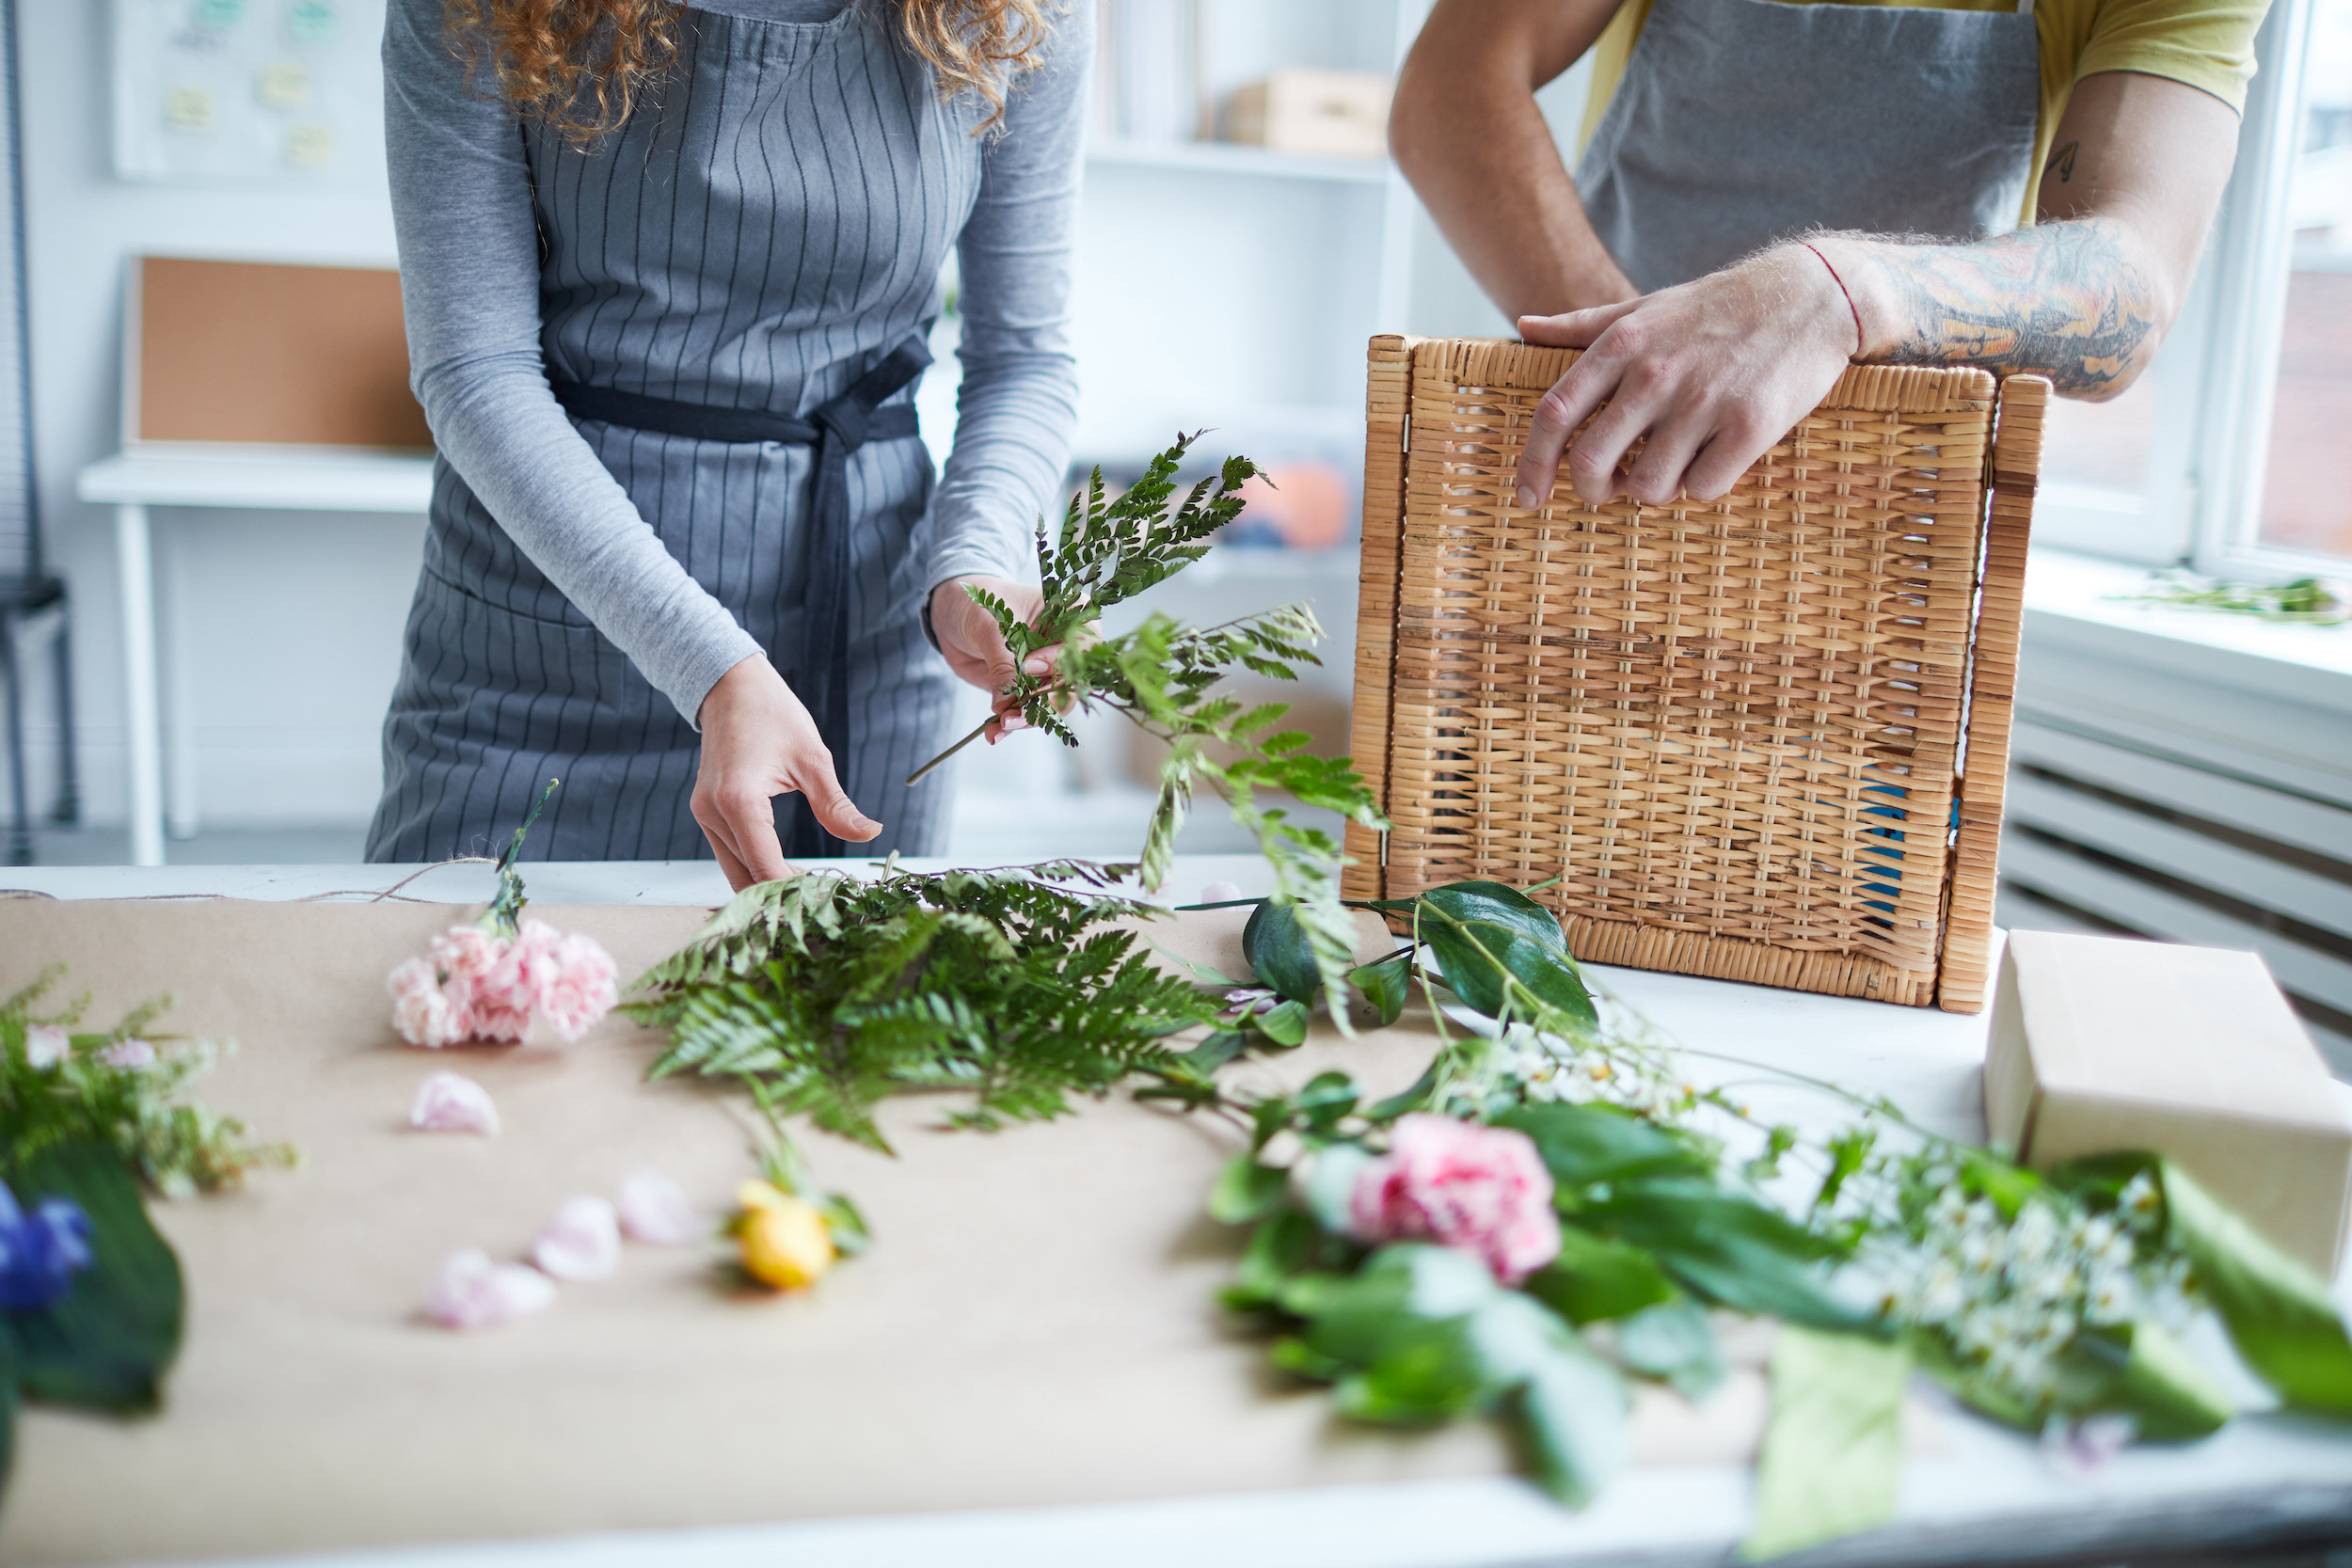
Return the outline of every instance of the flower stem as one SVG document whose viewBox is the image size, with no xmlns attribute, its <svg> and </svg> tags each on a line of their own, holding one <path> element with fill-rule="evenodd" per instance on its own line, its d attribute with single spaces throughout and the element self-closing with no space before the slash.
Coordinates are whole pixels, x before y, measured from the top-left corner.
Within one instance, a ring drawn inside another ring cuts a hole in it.
<svg viewBox="0 0 2352 1568">
<path fill-rule="evenodd" d="M 906 779 L 905 784 L 912 786 L 984 734 L 991 722 L 994 721 L 996 715 L 993 714 L 946 750 L 920 767 Z"/>
</svg>

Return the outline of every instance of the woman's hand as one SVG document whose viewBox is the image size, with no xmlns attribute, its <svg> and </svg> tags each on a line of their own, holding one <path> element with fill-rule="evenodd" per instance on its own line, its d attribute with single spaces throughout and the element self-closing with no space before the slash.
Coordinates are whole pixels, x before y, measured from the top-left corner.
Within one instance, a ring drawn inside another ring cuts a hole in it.
<svg viewBox="0 0 2352 1568">
<path fill-rule="evenodd" d="M 765 657 L 754 657 L 736 664 L 708 690 L 699 711 L 702 737 L 699 770 L 690 805 L 734 889 L 791 875 L 794 867 L 785 859 L 774 825 L 772 797 L 787 793 L 802 793 L 826 832 L 847 842 L 865 842 L 880 834 L 882 826 L 861 814 L 838 783 L 832 756 L 808 711 Z"/>
<path fill-rule="evenodd" d="M 1050 674 L 1059 651 L 1058 643 L 1032 654 L 1018 669 L 994 618 L 963 592 L 966 584 L 981 588 L 1011 608 L 1023 620 L 1033 623 L 1042 608 L 1042 591 L 1038 585 L 1020 583 L 999 578 L 975 575 L 950 578 L 934 588 L 930 602 L 932 632 L 954 674 L 967 683 L 991 693 L 993 712 L 985 733 L 990 745 L 1025 725 L 1009 692 L 1018 673 Z"/>
<path fill-rule="evenodd" d="M 1548 501 L 1564 454 L 1576 493 L 1595 506 L 1626 493 L 1647 504 L 1665 503 L 1683 492 L 1698 501 L 1717 499 L 1825 396 L 1858 348 L 1854 311 L 1825 261 L 1804 245 L 1790 243 L 1699 279 L 1623 303 L 1518 322 L 1522 336 L 1531 342 L 1588 350 L 1538 404 L 1518 467 L 1518 504 L 1533 508 Z M 1629 471 L 1621 466 L 1633 441 L 1647 438 Z M 1593 421 L 1569 448 L 1568 439 L 1589 416 Z"/>
</svg>

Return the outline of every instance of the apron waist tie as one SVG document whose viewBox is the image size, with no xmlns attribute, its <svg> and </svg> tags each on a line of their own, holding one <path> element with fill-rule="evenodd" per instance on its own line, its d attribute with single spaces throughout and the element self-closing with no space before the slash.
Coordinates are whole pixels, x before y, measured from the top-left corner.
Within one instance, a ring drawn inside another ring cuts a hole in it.
<svg viewBox="0 0 2352 1568">
<path fill-rule="evenodd" d="M 919 433 L 914 405 L 881 406 L 883 401 L 914 383 L 931 361 L 925 333 L 907 338 L 843 393 L 802 418 L 757 410 L 717 407 L 548 378 L 555 398 L 573 417 L 659 434 L 717 442 L 804 445 L 816 448 L 802 609 L 803 640 L 795 685 L 838 769 L 848 759 L 849 624 L 843 610 L 851 561 L 847 465 L 850 454 L 869 442 L 914 438 Z M 838 857 L 850 847 L 822 830 L 803 796 L 779 832 L 786 855 L 796 858 Z"/>
</svg>

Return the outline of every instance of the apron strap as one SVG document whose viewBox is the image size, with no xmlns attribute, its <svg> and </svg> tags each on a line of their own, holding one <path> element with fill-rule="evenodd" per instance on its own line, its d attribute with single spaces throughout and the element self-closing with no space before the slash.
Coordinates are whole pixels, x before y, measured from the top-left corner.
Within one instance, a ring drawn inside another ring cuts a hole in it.
<svg viewBox="0 0 2352 1568">
<path fill-rule="evenodd" d="M 812 412 L 810 420 L 817 427 L 814 494 L 808 518 L 807 568 L 803 576 L 803 646 L 799 668 L 801 693 L 837 768 L 848 758 L 849 626 L 843 610 L 851 568 L 850 499 L 847 470 L 849 455 L 881 434 L 882 402 L 913 383 L 932 361 L 924 334 L 912 335 L 845 391 Z M 827 858 L 848 854 L 849 847 L 822 830 L 803 796 L 783 844 L 787 857 Z"/>
<path fill-rule="evenodd" d="M 802 419 L 768 411 L 713 407 L 548 377 L 552 393 L 573 418 L 707 441 L 806 445 L 815 448 L 814 481 L 805 530 L 802 643 L 795 685 L 837 768 L 848 758 L 849 626 L 843 609 L 850 568 L 851 519 L 847 471 L 850 455 L 867 443 L 917 436 L 916 410 L 910 404 L 881 407 L 884 401 L 913 384 L 931 362 L 926 332 L 913 333 L 841 394 Z M 803 797 L 784 813 L 779 835 L 787 857 L 828 858 L 847 854 L 848 846 L 823 832 Z"/>
</svg>

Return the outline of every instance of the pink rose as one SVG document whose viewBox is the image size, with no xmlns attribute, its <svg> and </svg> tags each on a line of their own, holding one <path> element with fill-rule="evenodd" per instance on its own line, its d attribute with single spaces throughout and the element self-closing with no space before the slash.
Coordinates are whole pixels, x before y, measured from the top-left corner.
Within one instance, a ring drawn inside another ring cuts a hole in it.
<svg viewBox="0 0 2352 1568">
<path fill-rule="evenodd" d="M 394 1002 L 393 1022 L 402 1037 L 413 1045 L 436 1049 L 459 1042 L 469 1036 L 472 1022 L 470 1009 L 444 989 L 432 960 L 421 958 L 408 960 L 396 967 L 388 978 L 388 989 Z"/>
<path fill-rule="evenodd" d="M 540 1015 L 564 1040 L 576 1040 L 601 1020 L 618 1002 L 616 965 L 608 953 L 591 937 L 576 934 L 561 938 L 539 978 L 538 1004 Z M 551 938 L 554 934 L 548 927 L 537 926 Z"/>
<path fill-rule="evenodd" d="M 546 1309 L 554 1303 L 555 1285 L 547 1275 L 524 1264 L 496 1262 L 480 1249 L 464 1249 L 446 1259 L 425 1302 L 424 1312 L 432 1322 L 454 1330 L 471 1330 L 504 1323 Z"/>
<path fill-rule="evenodd" d="M 430 1075 L 420 1087 L 411 1107 L 410 1123 L 414 1129 L 434 1132 L 471 1132 L 492 1136 L 500 1131 L 500 1118 L 492 1100 L 478 1083 L 454 1072 L 441 1071 Z"/>
<path fill-rule="evenodd" d="M 711 1223 L 694 1211 L 684 1190 L 674 1180 L 658 1171 L 646 1170 L 636 1173 L 624 1181 L 618 1193 L 617 1211 L 622 1231 L 632 1241 L 653 1245 L 675 1246 L 690 1244 L 713 1233 Z"/>
<path fill-rule="evenodd" d="M 56 1025 L 36 1024 L 27 1026 L 24 1041 L 24 1053 L 28 1065 L 38 1069 L 48 1069 L 62 1064 L 71 1053 L 71 1037 L 67 1030 Z"/>
<path fill-rule="evenodd" d="M 143 1039 L 131 1038 L 113 1041 L 98 1053 L 98 1061 L 106 1067 L 128 1070 L 144 1070 L 155 1065 L 157 1055 L 151 1044 Z"/>
<path fill-rule="evenodd" d="M 1367 1242 L 1425 1240 L 1479 1256 L 1503 1283 L 1515 1285 L 1558 1255 L 1561 1236 L 1552 1205 L 1553 1184 L 1531 1139 L 1518 1132 L 1418 1113 L 1401 1117 L 1393 1128 L 1389 1154 L 1367 1162 L 1351 1194 L 1350 1212 L 1354 1230 Z"/>
<path fill-rule="evenodd" d="M 542 1272 L 560 1280 L 585 1280 L 608 1277 L 619 1268 L 622 1237 L 614 1206 L 600 1196 L 585 1196 L 565 1198 L 533 1242 L 532 1259 Z"/>
</svg>

